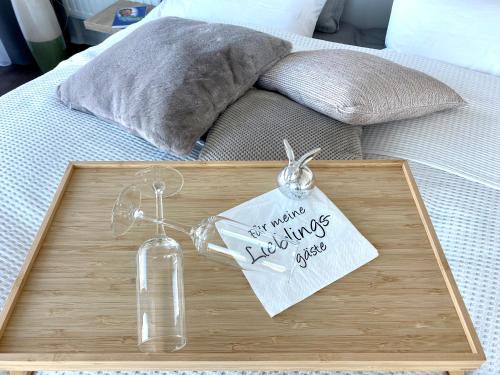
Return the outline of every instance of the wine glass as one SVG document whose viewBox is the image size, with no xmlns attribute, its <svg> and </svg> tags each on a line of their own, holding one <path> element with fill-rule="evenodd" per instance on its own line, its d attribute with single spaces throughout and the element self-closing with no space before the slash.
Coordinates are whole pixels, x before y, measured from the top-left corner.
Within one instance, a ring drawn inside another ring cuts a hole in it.
<svg viewBox="0 0 500 375">
<path fill-rule="evenodd" d="M 240 269 L 252 271 L 264 271 L 290 278 L 295 264 L 295 257 L 298 247 L 298 243 L 288 238 L 282 237 L 272 233 L 263 231 L 257 231 L 252 227 L 223 216 L 212 216 L 193 226 L 187 226 L 182 224 L 170 222 L 163 219 L 148 217 L 141 208 L 142 193 L 140 188 L 135 185 L 130 185 L 121 192 L 116 201 L 112 213 L 112 232 L 117 237 L 123 235 L 133 226 L 136 221 L 142 221 L 154 223 L 183 233 L 190 237 L 198 253 L 218 262 L 228 264 Z"/>
<path fill-rule="evenodd" d="M 136 204 L 135 199 L 132 195 L 140 193 L 138 205 L 140 202 L 140 197 L 145 196 L 154 197 L 156 201 L 156 215 L 159 221 L 163 220 L 164 214 L 164 209 L 163 198 L 171 197 L 181 191 L 184 183 L 184 179 L 181 173 L 176 169 L 169 167 L 152 166 L 136 172 L 134 186 L 136 187 L 130 195 L 125 190 L 120 194 L 121 198 L 116 202 L 113 210 L 112 225 L 112 232 L 116 238 L 129 231 L 133 225 L 135 221 L 130 221 L 127 217 L 115 218 L 115 209 L 123 214 L 128 208 L 124 206 L 131 203 Z M 156 236 L 166 236 L 164 226 L 158 223 L 156 231 Z M 122 207 L 117 207 L 118 203 Z"/>
<path fill-rule="evenodd" d="M 138 249 L 136 259 L 136 268 L 137 272 L 136 283 L 138 346 L 141 352 L 165 352 L 181 350 L 187 343 L 186 332 L 183 278 L 183 252 L 179 243 L 172 238 L 167 236 L 163 225 L 157 223 L 156 230 L 156 236 L 145 241 Z M 183 186 L 183 176 L 174 168 L 154 166 L 140 171 L 136 175 L 137 189 L 147 195 L 153 195 L 156 200 L 156 222 L 160 223 L 163 219 L 163 198 L 177 194 Z M 127 231 L 131 228 L 128 223 L 121 222 L 121 231 Z M 128 195 L 131 199 L 134 195 Z"/>
</svg>

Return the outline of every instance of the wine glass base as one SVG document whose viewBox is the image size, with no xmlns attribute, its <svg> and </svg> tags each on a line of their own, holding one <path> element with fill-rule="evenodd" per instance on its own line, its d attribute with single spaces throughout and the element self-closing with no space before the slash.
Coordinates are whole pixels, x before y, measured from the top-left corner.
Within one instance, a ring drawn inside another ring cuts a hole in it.
<svg viewBox="0 0 500 375">
<path fill-rule="evenodd" d="M 124 189 L 119 195 L 116 200 L 112 210 L 111 225 L 111 229 L 114 236 L 118 237 L 128 232 L 134 224 L 136 220 L 136 212 L 140 209 L 141 203 L 141 192 L 134 184 Z"/>
<path fill-rule="evenodd" d="M 180 192 L 184 183 L 184 179 L 181 173 L 177 170 L 173 168 L 160 166 L 155 166 L 138 171 L 136 174 L 136 179 L 134 183 L 141 191 L 144 197 L 155 197 L 155 184 L 162 184 L 162 194 L 163 198 L 170 197 Z"/>
</svg>

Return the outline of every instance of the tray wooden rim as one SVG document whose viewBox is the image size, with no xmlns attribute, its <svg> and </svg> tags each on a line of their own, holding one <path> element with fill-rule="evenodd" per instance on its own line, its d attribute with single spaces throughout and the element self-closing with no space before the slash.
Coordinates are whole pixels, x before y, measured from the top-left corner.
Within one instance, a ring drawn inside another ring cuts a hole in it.
<svg viewBox="0 0 500 375">
<path fill-rule="evenodd" d="M 360 161 L 313 161 L 310 165 L 316 168 L 339 167 L 345 168 L 372 167 L 394 167 L 402 169 L 433 250 L 439 267 L 467 338 L 471 353 L 320 353 L 314 354 L 308 353 L 310 360 L 293 360 L 297 353 L 221 353 L 219 358 L 215 353 L 205 354 L 200 352 L 196 361 L 183 359 L 188 357 L 179 352 L 172 358 L 173 354 L 112 353 L 0 353 L 0 368 L 16 371 L 45 370 L 190 370 L 355 370 L 380 370 L 384 371 L 399 370 L 430 370 L 443 371 L 471 369 L 478 368 L 486 359 L 483 349 L 449 266 L 407 161 L 403 160 L 364 160 Z M 0 314 L 0 340 L 7 327 L 19 296 L 26 281 L 74 171 L 78 168 L 132 168 L 155 165 L 181 166 L 185 168 L 197 168 L 201 166 L 209 168 L 273 168 L 283 166 L 284 161 L 86 161 L 70 161 L 67 167 L 44 219 L 28 253 L 24 263 Z"/>
</svg>

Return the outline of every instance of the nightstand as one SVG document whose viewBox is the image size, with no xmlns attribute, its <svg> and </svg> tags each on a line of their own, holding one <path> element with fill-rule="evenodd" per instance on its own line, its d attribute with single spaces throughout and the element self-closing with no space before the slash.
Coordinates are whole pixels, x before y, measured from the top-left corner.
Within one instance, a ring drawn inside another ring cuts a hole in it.
<svg viewBox="0 0 500 375">
<path fill-rule="evenodd" d="M 84 21 L 85 29 L 108 34 L 113 34 L 123 29 L 119 28 L 112 28 L 112 25 L 114 18 L 117 9 L 135 6 L 140 6 L 147 5 L 147 14 L 155 7 L 153 6 L 138 2 L 122 0 L 119 0 L 103 10 L 89 18 Z"/>
</svg>

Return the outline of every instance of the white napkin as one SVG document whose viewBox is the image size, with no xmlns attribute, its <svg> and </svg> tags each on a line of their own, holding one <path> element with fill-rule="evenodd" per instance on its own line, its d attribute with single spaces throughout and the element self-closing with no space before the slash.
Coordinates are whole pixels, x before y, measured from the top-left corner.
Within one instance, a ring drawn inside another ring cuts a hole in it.
<svg viewBox="0 0 500 375">
<path fill-rule="evenodd" d="M 299 201 L 288 199 L 276 189 L 248 201 L 219 215 L 253 226 L 258 230 L 260 228 L 297 241 L 299 245 L 295 260 L 291 260 L 291 264 L 295 263 L 294 270 L 289 281 L 285 278 L 278 278 L 271 272 L 243 271 L 253 290 L 267 312 L 272 317 L 372 260 L 378 256 L 377 250 L 369 243 L 326 195 L 316 188 L 307 199 Z M 283 257 L 277 252 L 264 260 L 272 262 L 273 257 Z M 224 234 L 220 232 L 225 242 Z"/>
</svg>

